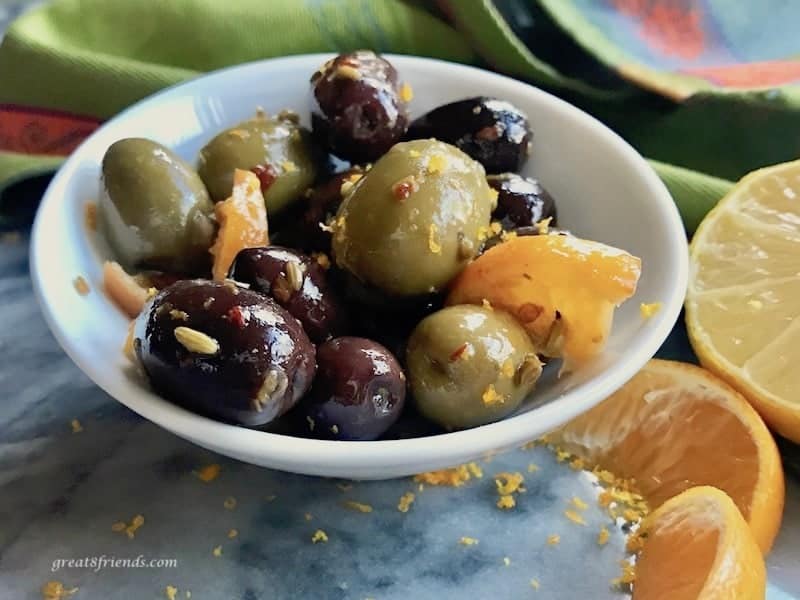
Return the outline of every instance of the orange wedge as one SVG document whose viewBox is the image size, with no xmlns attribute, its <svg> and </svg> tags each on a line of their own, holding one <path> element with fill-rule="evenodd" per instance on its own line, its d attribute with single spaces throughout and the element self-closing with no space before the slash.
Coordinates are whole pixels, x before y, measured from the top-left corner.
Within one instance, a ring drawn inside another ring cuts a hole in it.
<svg viewBox="0 0 800 600">
<path fill-rule="evenodd" d="M 215 204 L 215 214 L 219 223 L 219 229 L 216 240 L 210 250 L 214 258 L 212 273 L 215 280 L 225 279 L 236 256 L 243 249 L 269 245 L 269 239 L 267 213 L 258 177 L 250 171 L 236 169 L 234 173 L 232 196 Z"/>
<path fill-rule="evenodd" d="M 640 531 L 645 540 L 636 565 L 636 578 L 633 588 L 633 600 L 756 600 L 765 598 L 766 578 L 764 559 L 752 534 L 733 501 L 721 490 L 707 486 L 693 487 L 667 501 L 643 521 Z"/>
<path fill-rule="evenodd" d="M 515 316 L 523 325 L 541 352 L 548 356 L 564 358 L 566 368 L 578 366 L 602 350 L 611 327 L 614 308 L 634 293 L 640 275 L 641 263 L 639 259 L 621 250 L 596 242 L 561 235 L 540 235 L 513 238 L 490 249 L 464 268 L 452 285 L 446 304 L 480 304 L 485 300 Z"/>
<path fill-rule="evenodd" d="M 711 485 L 725 491 L 740 509 L 763 553 L 768 552 L 780 527 L 784 498 L 784 478 L 779 455 L 774 440 L 759 415 L 742 396 L 727 384 L 706 370 L 689 364 L 652 359 L 633 379 L 602 403 L 570 422 L 550 436 L 553 442 L 568 452 L 610 471 L 619 477 L 635 479 L 637 489 L 654 509 L 692 486 Z"/>
</svg>

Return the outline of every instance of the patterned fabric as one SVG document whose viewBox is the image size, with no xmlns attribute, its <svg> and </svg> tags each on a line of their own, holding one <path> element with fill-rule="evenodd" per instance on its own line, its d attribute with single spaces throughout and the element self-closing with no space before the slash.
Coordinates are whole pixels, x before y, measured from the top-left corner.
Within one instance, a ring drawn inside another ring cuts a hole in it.
<svg viewBox="0 0 800 600">
<path fill-rule="evenodd" d="M 602 0 L 545 0 L 544 4 L 562 27 L 579 39 L 593 39 L 589 51 L 630 79 L 675 98 L 684 98 L 697 91 L 710 89 L 737 90 L 800 84 L 800 38 L 797 34 L 797 26 L 800 21 L 800 4 L 792 0 Z"/>
</svg>

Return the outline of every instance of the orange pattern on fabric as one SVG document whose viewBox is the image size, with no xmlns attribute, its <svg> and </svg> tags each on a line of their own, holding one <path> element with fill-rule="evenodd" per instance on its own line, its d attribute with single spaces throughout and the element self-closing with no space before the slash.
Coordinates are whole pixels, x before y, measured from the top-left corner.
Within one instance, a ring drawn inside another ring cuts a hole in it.
<svg viewBox="0 0 800 600">
<path fill-rule="evenodd" d="M 59 156 L 68 155 L 100 125 L 100 121 L 94 118 L 37 108 L 14 105 L 0 105 L 0 150 L 20 153 Z"/>
<path fill-rule="evenodd" d="M 689 60 L 694 59 L 702 54 L 706 45 L 705 36 L 702 26 L 702 13 L 691 1 L 657 0 L 612 0 L 613 6 L 620 12 L 638 20 L 641 24 L 639 33 L 643 40 L 653 49 L 663 54 Z"/>
<path fill-rule="evenodd" d="M 714 84 L 725 87 L 735 88 L 772 87 L 800 81 L 800 60 L 776 60 L 770 61 L 682 69 L 682 73 L 703 78 Z"/>
</svg>

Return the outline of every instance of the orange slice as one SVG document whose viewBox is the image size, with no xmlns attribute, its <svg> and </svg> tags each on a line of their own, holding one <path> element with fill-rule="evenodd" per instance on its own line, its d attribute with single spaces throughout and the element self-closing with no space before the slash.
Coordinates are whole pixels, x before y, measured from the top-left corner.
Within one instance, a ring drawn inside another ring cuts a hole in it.
<svg viewBox="0 0 800 600">
<path fill-rule="evenodd" d="M 578 365 L 596 355 L 603 347 L 610 331 L 614 308 L 634 293 L 641 269 L 640 260 L 625 252 L 600 243 L 567 236 L 539 235 L 513 238 L 488 250 L 465 268 L 452 285 L 446 304 L 480 304 L 484 300 L 512 314 L 523 324 L 535 343 L 545 355 L 564 358 L 565 364 Z"/>
<path fill-rule="evenodd" d="M 690 248 L 691 270 L 686 302 L 686 323 L 692 345 L 702 365 L 722 377 L 747 397 L 771 427 L 796 442 L 800 442 L 800 345 L 800 160 L 752 172 L 740 181 L 703 220 L 694 237 Z"/>
<path fill-rule="evenodd" d="M 722 491 L 712 487 L 692 487 L 666 502 L 644 520 L 639 533 L 646 537 L 636 565 L 636 578 L 633 588 L 633 600 L 755 600 L 764 598 L 766 589 L 766 571 L 763 557 L 751 532 L 733 501 Z"/>
<path fill-rule="evenodd" d="M 784 478 L 779 455 L 774 440 L 759 415 L 739 393 L 704 369 L 684 363 L 652 359 L 632 380 L 599 405 L 570 422 L 551 436 L 552 441 L 565 450 L 624 478 L 635 478 L 637 489 L 654 508 L 690 487 L 701 485 L 712 485 L 725 491 L 734 501 L 750 526 L 762 551 L 768 552 L 780 527 L 784 498 Z"/>
<path fill-rule="evenodd" d="M 212 272 L 214 280 L 222 280 L 227 277 L 230 267 L 239 251 L 247 248 L 267 246 L 269 242 L 267 213 L 258 177 L 250 171 L 237 169 L 234 173 L 234 183 L 231 197 L 215 204 L 215 213 L 220 226 L 217 237 L 210 251 L 214 258 Z"/>
</svg>

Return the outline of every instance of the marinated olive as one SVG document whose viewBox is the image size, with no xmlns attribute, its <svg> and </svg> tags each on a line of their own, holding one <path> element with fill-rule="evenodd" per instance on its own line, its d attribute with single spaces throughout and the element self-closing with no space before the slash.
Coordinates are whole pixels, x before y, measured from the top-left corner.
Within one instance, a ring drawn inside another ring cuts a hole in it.
<svg viewBox="0 0 800 600">
<path fill-rule="evenodd" d="M 268 213 L 277 213 L 301 196 L 305 189 L 313 183 L 317 173 L 316 156 L 311 146 L 309 133 L 300 126 L 294 113 L 283 112 L 273 118 L 259 116 L 241 123 L 217 135 L 200 151 L 198 171 L 214 202 L 223 200 L 231 195 L 234 169 L 252 170 L 259 178 Z"/>
<path fill-rule="evenodd" d="M 493 219 L 498 220 L 504 228 L 508 228 L 532 226 L 544 219 L 550 219 L 549 225 L 557 226 L 557 214 L 555 202 L 550 194 L 541 185 L 538 180 L 521 176 L 514 173 L 504 173 L 499 175 L 492 175 L 487 177 L 488 184 L 498 192 L 497 207 L 494 212 Z"/>
<path fill-rule="evenodd" d="M 541 372 L 541 365 L 533 345 L 523 327 L 505 312 L 478 306 L 459 305 L 446 308 L 424 319 L 417 327 L 409 340 L 406 359 L 412 395 L 420 414 L 449 429 L 473 427 L 501 419 L 516 410 L 531 391 Z"/>
<path fill-rule="evenodd" d="M 368 162 L 376 160 L 403 136 L 408 126 L 407 102 L 411 93 L 406 83 L 399 91 L 396 71 L 390 63 L 371 51 L 361 50 L 340 55 L 324 64 L 311 78 L 312 114 L 312 128 L 314 137 L 337 156 L 357 162 Z"/>
<path fill-rule="evenodd" d="M 213 206 L 202 181 L 189 165 L 167 148 L 151 140 L 139 138 L 128 138 L 117 141 L 108 148 L 102 162 L 102 179 L 99 206 L 99 225 L 119 261 L 126 267 L 149 267 L 171 271 L 190 272 L 201 270 L 211 264 L 208 249 L 214 238 Z"/>
<path fill-rule="evenodd" d="M 342 190 L 346 190 L 363 175 L 363 170 L 359 167 L 353 167 L 341 173 L 336 174 L 304 195 L 303 199 L 295 205 L 299 210 L 295 211 L 293 206 L 291 218 L 278 233 L 277 238 L 281 243 L 307 251 L 315 251 L 330 252 L 331 244 L 331 234 L 325 226 L 335 215 L 342 201 Z"/>
<path fill-rule="evenodd" d="M 269 295 L 299 320 L 311 340 L 318 343 L 346 332 L 348 326 L 344 307 L 334 290 L 329 287 L 324 269 L 314 260 L 298 251 L 278 246 L 246 249 L 239 252 L 230 273 L 236 280 L 250 285 L 253 290 Z"/>
<path fill-rule="evenodd" d="M 440 106 L 412 122 L 405 139 L 419 139 L 433 137 L 452 144 L 482 164 L 488 173 L 499 173 L 519 170 L 529 154 L 529 144 L 532 136 L 527 116 L 511 103 L 488 97 L 475 97 Z"/>
<path fill-rule="evenodd" d="M 299 403 L 296 413 L 311 436 L 330 439 L 357 440 L 372 440 L 378 437 L 396 421 L 403 408 L 406 392 L 406 378 L 397 360 L 386 348 L 368 339 L 355 337 L 341 337 L 320 344 L 317 351 L 318 371 L 312 391 Z"/>
<path fill-rule="evenodd" d="M 442 289 L 478 251 L 480 230 L 488 228 L 492 195 L 481 166 L 456 148 L 436 140 L 417 140 L 396 145 L 386 154 L 357 182 L 346 196 L 331 226 L 333 230 L 333 251 L 337 264 L 351 273 L 363 283 L 391 296 L 405 297 L 433 293 Z"/>
<path fill-rule="evenodd" d="M 170 285 L 156 295 L 135 322 L 133 343 L 136 354 L 153 387 L 166 398 L 186 408 L 211 417 L 248 426 L 264 425 L 291 408 L 311 385 L 316 368 L 314 348 L 298 321 L 284 309 L 263 295 L 240 287 L 231 282 L 215 282 L 203 280 L 183 280 Z"/>
</svg>

